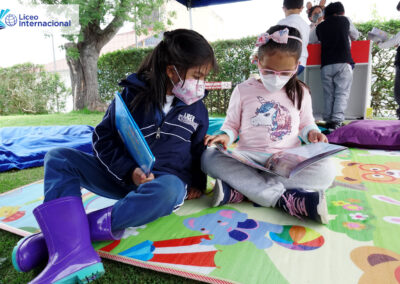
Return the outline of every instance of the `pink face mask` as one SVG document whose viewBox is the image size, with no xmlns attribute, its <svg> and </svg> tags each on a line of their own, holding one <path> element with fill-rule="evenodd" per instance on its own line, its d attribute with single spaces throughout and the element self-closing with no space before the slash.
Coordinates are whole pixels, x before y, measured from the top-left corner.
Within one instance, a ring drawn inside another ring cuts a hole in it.
<svg viewBox="0 0 400 284">
<path fill-rule="evenodd" d="M 190 105 L 203 98 L 205 94 L 205 84 L 204 80 L 190 79 L 186 79 L 183 85 L 183 81 L 179 75 L 175 66 L 174 67 L 174 68 L 180 80 L 180 82 L 176 85 L 171 81 L 174 86 L 172 90 L 172 92 L 175 96 L 176 97 L 185 103 L 185 104 Z"/>
</svg>

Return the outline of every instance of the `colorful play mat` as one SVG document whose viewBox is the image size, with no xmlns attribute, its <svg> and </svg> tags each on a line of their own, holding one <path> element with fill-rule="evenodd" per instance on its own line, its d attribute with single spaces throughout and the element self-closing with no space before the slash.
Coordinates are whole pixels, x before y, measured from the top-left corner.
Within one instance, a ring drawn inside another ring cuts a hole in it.
<svg viewBox="0 0 400 284">
<path fill-rule="evenodd" d="M 305 283 L 358 283 L 363 284 L 400 283 L 400 151 L 387 151 L 350 149 L 332 157 L 337 165 L 337 176 L 335 182 L 327 191 L 330 220 L 328 225 L 321 225 L 311 221 L 301 221 L 273 208 L 263 208 L 249 202 L 216 208 L 208 208 L 212 198 L 206 195 L 199 199 L 186 201 L 183 207 L 175 213 L 143 226 L 127 229 L 121 241 L 93 243 L 96 249 L 102 257 L 142 267 L 211 283 Z M 43 201 L 43 183 L 39 182 L 0 195 L 0 228 L 24 236 L 39 231 L 31 211 Z M 97 196 L 82 189 L 83 205 L 88 212 L 111 205 L 114 201 Z M 209 188 L 214 182 L 210 180 Z"/>
</svg>

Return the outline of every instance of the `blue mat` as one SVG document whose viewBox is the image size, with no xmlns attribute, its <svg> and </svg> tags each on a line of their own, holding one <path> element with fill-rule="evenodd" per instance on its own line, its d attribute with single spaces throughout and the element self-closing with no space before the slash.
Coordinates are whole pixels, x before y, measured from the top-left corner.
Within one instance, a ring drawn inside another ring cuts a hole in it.
<svg viewBox="0 0 400 284">
<path fill-rule="evenodd" d="M 93 127 L 85 125 L 73 125 L 71 126 L 45 126 L 23 127 L 8 127 L 0 128 L 0 172 L 15 169 L 23 169 L 32 167 L 43 166 L 44 155 L 52 148 L 59 147 L 67 147 L 77 149 L 88 153 L 92 153 L 92 137 Z"/>
<path fill-rule="evenodd" d="M 73 125 L 71 126 L 43 126 L 21 127 L 8 127 L 0 128 L 0 172 L 7 171 L 13 169 L 24 169 L 34 167 L 42 166 L 45 154 L 51 149 L 57 147 L 64 147 L 73 148 L 88 153 L 92 153 L 92 137 L 93 127 L 86 125 Z M 212 134 L 221 128 L 225 118 L 210 118 L 209 128 L 207 133 Z"/>
</svg>

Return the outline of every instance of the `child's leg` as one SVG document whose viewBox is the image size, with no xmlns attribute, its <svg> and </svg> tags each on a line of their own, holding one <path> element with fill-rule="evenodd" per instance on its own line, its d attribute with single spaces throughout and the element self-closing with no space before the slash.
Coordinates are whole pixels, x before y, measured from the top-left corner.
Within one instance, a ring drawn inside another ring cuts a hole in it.
<svg viewBox="0 0 400 284">
<path fill-rule="evenodd" d="M 287 189 L 275 205 L 277 207 L 281 208 L 290 214 L 297 217 L 304 216 L 325 224 L 329 222 L 326 201 L 324 192 L 332 183 L 336 175 L 336 167 L 331 159 L 327 158 L 320 161 L 307 167 L 290 179 L 286 179 L 281 177 L 278 178 Z"/>
<path fill-rule="evenodd" d="M 334 83 L 333 81 L 331 69 L 332 69 L 332 65 L 327 65 L 321 68 L 321 81 L 323 90 L 324 102 L 324 106 L 323 119 L 328 122 L 332 121 L 331 120 L 331 116 L 333 107 L 334 99 Z"/>
<path fill-rule="evenodd" d="M 344 63 L 339 64 L 333 64 L 333 70 L 334 74 L 335 74 L 333 78 L 334 82 L 334 102 L 331 117 L 331 121 L 335 123 L 340 123 L 344 121 L 345 117 L 344 113 L 347 107 L 347 105 L 350 94 L 353 77 L 353 72 L 350 64 Z"/>
<path fill-rule="evenodd" d="M 90 190 L 98 194 L 111 198 L 118 199 L 123 197 L 129 192 L 130 188 L 125 188 L 114 182 L 110 176 L 101 166 L 94 156 L 73 149 L 63 148 L 56 148 L 49 151 L 45 157 L 45 203 L 65 197 L 81 197 L 81 186 L 85 187 Z M 20 240 L 13 250 L 12 257 L 13 264 L 16 270 L 26 272 L 34 268 L 48 259 L 48 253 L 46 244 L 42 233 L 37 233 Z M 111 231 L 111 214 L 112 206 L 89 213 L 87 216 L 90 228 L 90 237 L 92 241 L 114 240 L 120 238 L 123 232 L 121 231 Z"/>
<path fill-rule="evenodd" d="M 44 165 L 45 170 L 44 175 L 44 186 L 45 202 L 65 196 L 81 196 L 81 186 L 99 195 L 114 199 L 119 199 L 125 196 L 131 190 L 120 185 L 113 180 L 110 173 L 105 170 L 94 155 L 87 154 L 77 150 L 66 148 L 56 148 L 49 151 L 45 156 Z"/>
<path fill-rule="evenodd" d="M 229 157 L 223 154 L 214 148 L 209 148 L 202 154 L 202 170 L 210 176 L 216 179 L 219 179 L 225 182 L 231 187 L 235 189 L 252 201 L 262 206 L 269 207 L 274 206 L 285 190 L 285 189 L 282 183 L 276 180 L 274 176 L 262 174 L 259 171 Z"/>
<path fill-rule="evenodd" d="M 315 163 L 305 168 L 289 179 L 281 177 L 277 177 L 277 180 L 283 184 L 286 189 L 298 188 L 302 188 L 306 190 L 317 191 L 323 191 L 330 187 L 335 178 L 337 174 L 336 166 L 332 159 L 326 158 Z"/>
<path fill-rule="evenodd" d="M 113 231 L 123 229 L 127 227 L 136 227 L 153 221 L 160 217 L 171 214 L 172 212 L 176 210 L 183 204 L 186 193 L 186 186 L 179 178 L 174 175 L 169 174 L 165 174 L 156 177 L 154 180 L 145 183 L 141 185 L 135 190 L 128 193 L 124 198 L 120 200 L 114 205 L 112 215 L 112 227 Z"/>
</svg>

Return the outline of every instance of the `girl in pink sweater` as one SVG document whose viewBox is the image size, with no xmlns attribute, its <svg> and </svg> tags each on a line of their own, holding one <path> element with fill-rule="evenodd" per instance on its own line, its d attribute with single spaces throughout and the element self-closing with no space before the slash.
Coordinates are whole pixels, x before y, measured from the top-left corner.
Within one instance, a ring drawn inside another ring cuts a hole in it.
<svg viewBox="0 0 400 284">
<path fill-rule="evenodd" d="M 270 154 L 284 149 L 297 147 L 301 145 L 300 138 L 307 143 L 328 142 L 326 136 L 320 132 L 314 121 L 312 110 L 311 97 L 307 86 L 296 77 L 302 46 L 302 39 L 297 29 L 281 25 L 271 27 L 267 32 L 259 37 L 256 44 L 258 48 L 257 61 L 260 76 L 260 80 L 252 78 L 236 86 L 232 94 L 227 113 L 226 119 L 219 135 L 213 135 L 205 137 L 205 144 L 209 146 L 215 143 L 219 143 L 226 147 L 232 143 L 240 136 L 237 149 L 242 155 L 264 165 Z M 238 202 L 242 200 L 244 196 L 255 203 L 268 207 L 279 207 L 290 214 L 298 217 L 305 216 L 321 223 L 328 223 L 328 216 L 324 190 L 330 186 L 336 176 L 335 165 L 328 159 L 324 159 L 306 168 L 290 179 L 280 177 L 252 168 L 221 153 L 213 147 L 206 149 L 202 157 L 202 170 L 215 179 L 213 206 L 219 206 L 227 203 Z"/>
</svg>

